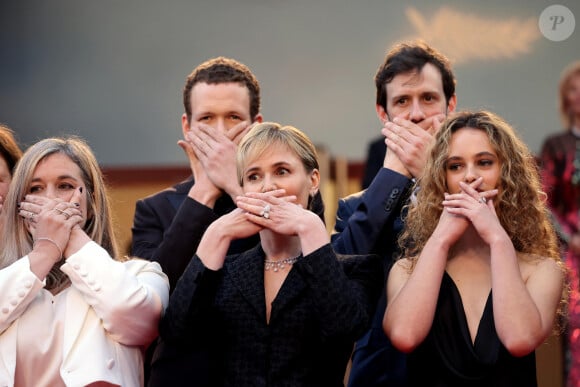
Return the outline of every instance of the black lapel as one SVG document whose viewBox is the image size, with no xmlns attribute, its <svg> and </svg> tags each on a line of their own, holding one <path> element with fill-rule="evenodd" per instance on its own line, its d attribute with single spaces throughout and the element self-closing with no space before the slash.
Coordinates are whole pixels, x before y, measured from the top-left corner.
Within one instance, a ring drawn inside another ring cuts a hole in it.
<svg viewBox="0 0 580 387">
<path fill-rule="evenodd" d="M 260 245 L 259 245 L 239 255 L 230 262 L 225 268 L 228 272 L 233 284 L 237 287 L 242 295 L 254 309 L 262 321 L 266 321 L 266 314 L 263 269 L 264 265 L 264 253 Z"/>
</svg>

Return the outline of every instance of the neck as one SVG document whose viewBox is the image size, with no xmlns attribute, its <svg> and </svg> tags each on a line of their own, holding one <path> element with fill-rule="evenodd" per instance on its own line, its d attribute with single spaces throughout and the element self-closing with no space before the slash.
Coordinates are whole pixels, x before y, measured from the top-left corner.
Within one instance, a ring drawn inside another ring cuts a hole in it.
<svg viewBox="0 0 580 387">
<path fill-rule="evenodd" d="M 296 236 L 283 235 L 275 233 L 270 230 L 264 230 L 260 232 L 260 237 L 262 248 L 264 251 L 267 260 L 280 260 L 298 256 L 301 254 L 301 248 L 300 239 Z"/>
</svg>

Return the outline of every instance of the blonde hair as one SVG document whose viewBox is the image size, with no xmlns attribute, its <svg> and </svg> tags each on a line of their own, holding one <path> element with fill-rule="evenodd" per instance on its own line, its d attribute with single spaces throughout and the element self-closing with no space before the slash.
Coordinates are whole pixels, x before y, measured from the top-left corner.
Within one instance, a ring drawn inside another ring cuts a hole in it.
<svg viewBox="0 0 580 387">
<path fill-rule="evenodd" d="M 258 157 L 273 145 L 280 144 L 287 147 L 299 157 L 306 171 L 311 172 L 319 169 L 318 161 L 315 147 L 311 141 L 303 132 L 296 128 L 291 126 L 281 126 L 280 124 L 272 122 L 257 123 L 250 129 L 239 144 L 237 155 L 237 174 L 239 183 L 243 186 L 243 174 L 249 160 Z"/>
<path fill-rule="evenodd" d="M 463 128 L 472 128 L 485 132 L 501 163 L 499 194 L 494 200 L 500 222 L 508 234 L 516 250 L 521 253 L 546 257 L 559 261 L 560 257 L 556 235 L 551 223 L 549 210 L 545 203 L 546 194 L 542 191 L 538 168 L 535 159 L 525 144 L 516 134 L 512 127 L 497 115 L 486 111 L 478 112 L 462 112 L 449 116 L 437 134 L 422 176 L 416 183 L 419 188 L 417 195 L 417 204 L 409 207 L 405 229 L 400 238 L 400 244 L 405 257 L 416 257 L 422 249 L 438 223 L 442 210 L 441 203 L 444 193 L 448 192 L 445 171 L 451 138 L 454 133 Z"/>
<path fill-rule="evenodd" d="M 559 110 L 562 123 L 566 129 L 570 130 L 572 126 L 573 122 L 573 118 L 570 109 L 569 103 L 567 99 L 567 90 L 569 86 L 571 79 L 575 76 L 580 76 L 580 61 L 576 61 L 567 66 L 563 71 L 560 78 L 559 87 Z"/>
<path fill-rule="evenodd" d="M 23 200 L 28 192 L 34 172 L 39 163 L 51 155 L 58 153 L 65 155 L 79 167 L 83 181 L 86 187 L 87 207 L 87 217 L 84 230 L 90 238 L 104 248 L 113 257 L 118 258 L 118 250 L 114 235 L 110 206 L 103 177 L 95 157 L 89 146 L 82 139 L 75 137 L 67 138 L 50 138 L 39 141 L 26 150 L 15 169 L 12 182 L 2 210 L 1 219 L 3 226 L 3 233 L 1 237 L 0 268 L 8 266 L 31 251 L 33 242 L 22 217 L 18 215 L 18 203 Z M 47 277 L 46 288 L 51 289 L 61 286 L 68 278 L 58 269 L 63 262 L 59 262 L 51 271 Z"/>
</svg>

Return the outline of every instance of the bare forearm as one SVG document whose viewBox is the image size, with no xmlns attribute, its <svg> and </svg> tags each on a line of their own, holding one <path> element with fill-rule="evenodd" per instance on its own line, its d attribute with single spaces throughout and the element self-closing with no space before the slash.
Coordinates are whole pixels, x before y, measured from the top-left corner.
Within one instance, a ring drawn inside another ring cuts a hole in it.
<svg viewBox="0 0 580 387">
<path fill-rule="evenodd" d="M 406 352 L 411 351 L 423 341 L 431 328 L 442 278 L 447 263 L 448 248 L 435 238 L 431 238 L 427 243 L 420 256 L 413 271 L 408 278 L 398 289 L 394 278 L 392 284 L 387 283 L 388 287 L 388 304 L 383 323 L 383 328 L 395 346 Z M 396 268 L 399 272 L 408 270 L 405 266 Z M 395 273 L 389 277 L 389 283 Z"/>
</svg>

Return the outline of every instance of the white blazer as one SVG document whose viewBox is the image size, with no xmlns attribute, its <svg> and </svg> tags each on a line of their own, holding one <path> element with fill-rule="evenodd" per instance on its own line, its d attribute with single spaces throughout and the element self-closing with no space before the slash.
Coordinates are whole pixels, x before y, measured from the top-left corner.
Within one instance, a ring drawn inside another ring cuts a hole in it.
<svg viewBox="0 0 580 387">
<path fill-rule="evenodd" d="M 60 369 L 61 377 L 67 386 L 83 386 L 98 381 L 126 387 L 143 386 L 143 349 L 158 336 L 158 323 L 167 305 L 169 296 L 169 283 L 158 263 L 138 259 L 121 262 L 113 260 L 106 251 L 94 242 L 89 242 L 75 254 L 71 255 L 61 267 L 71 280 L 71 287 L 67 290 L 64 326 L 63 359 Z M 27 255 L 0 271 L 0 386 L 14 386 L 19 317 L 28 313 L 34 313 L 33 303 L 40 298 L 40 292 L 47 292 L 42 282 L 31 271 Z M 37 318 L 41 324 L 43 316 Z M 28 335 L 35 335 L 32 330 Z"/>
</svg>

